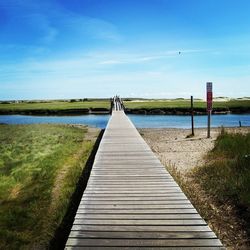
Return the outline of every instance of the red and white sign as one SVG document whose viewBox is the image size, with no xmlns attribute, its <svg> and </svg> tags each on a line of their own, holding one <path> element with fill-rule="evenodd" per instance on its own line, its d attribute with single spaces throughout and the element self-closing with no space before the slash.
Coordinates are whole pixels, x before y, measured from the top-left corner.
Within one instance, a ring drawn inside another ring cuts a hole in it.
<svg viewBox="0 0 250 250">
<path fill-rule="evenodd" d="M 213 99 L 212 88 L 212 82 L 207 82 L 207 111 L 212 111 L 212 103 Z"/>
</svg>

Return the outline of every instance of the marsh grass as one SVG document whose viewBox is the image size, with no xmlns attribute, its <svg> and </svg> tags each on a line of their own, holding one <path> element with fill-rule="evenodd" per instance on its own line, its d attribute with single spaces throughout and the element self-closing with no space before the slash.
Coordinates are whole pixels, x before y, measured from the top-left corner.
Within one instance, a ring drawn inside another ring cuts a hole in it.
<svg viewBox="0 0 250 250">
<path fill-rule="evenodd" d="M 44 248 L 48 246 L 49 241 L 53 236 L 55 230 L 60 223 L 66 211 L 69 200 L 74 190 L 82 170 L 94 144 L 94 138 L 86 140 L 84 139 L 89 130 L 85 127 L 81 128 L 72 126 L 58 125 L 0 125 L 0 249 L 29 249 Z"/>
<path fill-rule="evenodd" d="M 208 154 L 207 163 L 204 167 L 195 169 L 193 174 L 206 191 L 213 195 L 216 199 L 222 203 L 228 200 L 232 201 L 239 206 L 250 209 L 250 133 L 244 134 L 229 134 L 223 129 L 216 141 L 214 149 Z"/>
<path fill-rule="evenodd" d="M 32 102 L 14 103 L 0 104 L 0 110 L 17 110 L 15 111 L 22 110 L 57 110 L 78 109 L 85 109 L 100 108 L 104 108 L 109 109 L 110 107 L 110 103 L 107 99 L 107 101 L 99 100 L 101 101 L 97 101 L 71 102 L 61 102 L 57 101 L 39 102 Z"/>
<path fill-rule="evenodd" d="M 175 99 L 171 100 L 155 100 L 147 101 L 149 100 L 141 101 L 125 101 L 124 103 L 126 108 L 133 109 L 151 109 L 172 108 L 190 108 L 190 100 L 186 99 Z M 231 100 L 229 101 L 216 101 L 213 103 L 213 107 L 225 110 L 228 110 L 234 108 L 240 109 L 249 108 L 250 106 L 250 100 Z M 197 109 L 206 109 L 206 102 L 202 100 L 195 100 L 194 103 L 194 108 Z"/>
<path fill-rule="evenodd" d="M 99 100 L 75 101 L 57 101 L 37 102 L 33 102 L 9 103 L 0 103 L 0 111 L 14 111 L 18 112 L 25 111 L 35 111 L 39 110 L 62 111 L 82 109 L 110 109 L 110 100 Z M 177 98 L 178 99 L 166 100 L 146 100 L 148 99 L 137 101 L 125 101 L 124 104 L 127 109 L 162 109 L 166 108 L 173 109 L 190 109 L 190 100 Z M 242 111 L 249 110 L 250 106 L 250 100 L 233 99 L 228 101 L 215 101 L 212 106 L 216 109 L 227 111 L 231 109 L 236 109 Z M 194 101 L 194 109 L 202 110 L 206 109 L 206 102 L 200 99 Z"/>
</svg>

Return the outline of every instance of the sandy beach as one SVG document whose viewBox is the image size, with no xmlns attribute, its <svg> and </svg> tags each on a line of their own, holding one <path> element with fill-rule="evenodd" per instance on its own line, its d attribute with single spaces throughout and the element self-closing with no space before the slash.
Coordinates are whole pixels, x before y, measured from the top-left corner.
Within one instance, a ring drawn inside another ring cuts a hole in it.
<svg viewBox="0 0 250 250">
<path fill-rule="evenodd" d="M 182 172 L 188 171 L 194 167 L 204 164 L 204 156 L 214 147 L 214 143 L 222 128 L 211 128 L 211 138 L 207 138 L 207 129 L 203 128 L 195 129 L 195 136 L 190 138 L 186 137 L 191 134 L 191 129 L 168 129 L 170 128 L 162 129 L 153 129 L 139 129 L 139 131 L 145 140 L 161 161 L 165 165 L 173 165 Z M 225 128 L 226 131 L 234 133 L 243 133 L 250 132 L 250 127 L 236 127 L 234 128 Z"/>
</svg>

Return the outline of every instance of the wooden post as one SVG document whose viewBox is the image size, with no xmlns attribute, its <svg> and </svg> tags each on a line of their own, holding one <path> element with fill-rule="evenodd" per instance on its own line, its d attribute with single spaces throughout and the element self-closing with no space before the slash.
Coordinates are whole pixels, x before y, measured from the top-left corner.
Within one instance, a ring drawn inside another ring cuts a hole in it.
<svg viewBox="0 0 250 250">
<path fill-rule="evenodd" d="M 211 120 L 211 112 L 212 111 L 208 110 L 208 127 L 207 134 L 207 138 L 210 138 L 210 134 Z"/>
<path fill-rule="evenodd" d="M 212 84 L 212 82 L 207 82 L 207 86 L 206 84 L 207 90 L 207 109 L 208 119 L 208 123 L 207 138 L 210 138 L 210 134 L 211 120 L 212 105 L 213 99 Z"/>
<path fill-rule="evenodd" d="M 193 102 L 193 96 L 191 96 L 191 120 L 192 132 L 192 136 L 194 136 L 194 117 Z"/>
<path fill-rule="evenodd" d="M 112 114 L 113 106 L 113 98 L 110 98 L 110 114 Z"/>
</svg>

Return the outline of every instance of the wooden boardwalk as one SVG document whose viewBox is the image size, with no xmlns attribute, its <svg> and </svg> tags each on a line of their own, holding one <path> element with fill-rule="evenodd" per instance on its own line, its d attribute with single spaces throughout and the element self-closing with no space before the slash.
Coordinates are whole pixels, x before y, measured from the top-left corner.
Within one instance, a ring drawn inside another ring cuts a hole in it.
<svg viewBox="0 0 250 250">
<path fill-rule="evenodd" d="M 66 249 L 189 249 L 224 249 L 220 241 L 200 216 L 182 191 L 142 138 L 132 123 L 122 111 L 114 111 L 110 119 L 99 147 L 88 183 L 77 212 L 73 226 L 66 245 Z"/>
</svg>

